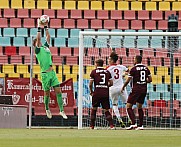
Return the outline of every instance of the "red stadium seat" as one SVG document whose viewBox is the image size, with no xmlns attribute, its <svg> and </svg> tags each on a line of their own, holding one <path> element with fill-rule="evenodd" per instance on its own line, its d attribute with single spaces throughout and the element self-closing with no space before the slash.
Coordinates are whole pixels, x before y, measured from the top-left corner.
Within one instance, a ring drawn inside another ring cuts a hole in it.
<svg viewBox="0 0 181 147">
<path fill-rule="evenodd" d="M 44 11 L 44 15 L 48 15 L 50 19 L 51 18 L 55 18 L 55 10 L 51 9 L 45 9 Z"/>
<path fill-rule="evenodd" d="M 164 100 L 154 100 L 154 107 L 166 107 L 166 101 Z"/>
<path fill-rule="evenodd" d="M 21 56 L 25 55 L 29 56 L 30 54 L 30 47 L 19 47 L 19 55 L 23 55 Z"/>
<path fill-rule="evenodd" d="M 9 63 L 14 64 L 22 64 L 22 56 L 16 55 L 12 55 L 11 58 L 11 62 Z"/>
<path fill-rule="evenodd" d="M 65 48 L 61 47 L 60 50 L 60 56 L 71 56 L 72 55 L 71 52 L 71 48 L 67 47 L 63 47 Z"/>
<path fill-rule="evenodd" d="M 5 55 L 16 55 L 16 47 L 12 46 L 6 46 L 5 49 Z"/>
<path fill-rule="evenodd" d="M 124 13 L 124 19 L 129 20 L 134 20 L 135 18 L 135 11 L 133 10 L 125 10 Z"/>
<path fill-rule="evenodd" d="M 156 58 L 158 57 L 151 57 L 150 60 L 150 66 L 162 66 L 161 58 L 160 57 Z"/>
<path fill-rule="evenodd" d="M 64 19 L 64 28 L 68 28 L 71 29 L 75 28 L 75 20 L 73 19 Z"/>
<path fill-rule="evenodd" d="M 57 10 L 57 18 L 63 19 L 67 19 L 68 17 L 68 10 L 62 9 L 61 10 Z"/>
<path fill-rule="evenodd" d="M 88 20 L 86 19 L 78 19 L 77 22 L 77 28 L 84 29 L 88 29 Z"/>
<path fill-rule="evenodd" d="M 8 64 L 8 56 L 4 55 L 6 56 L 3 55 L 1 56 L 0 57 L 0 64 Z"/>
<path fill-rule="evenodd" d="M 50 24 L 50 28 L 58 28 L 56 29 L 61 28 L 61 20 L 59 19 L 51 19 Z"/>
<path fill-rule="evenodd" d="M 15 13 L 14 9 L 4 9 L 4 18 L 14 18 L 15 17 Z"/>
<path fill-rule="evenodd" d="M 180 106 L 180 101 L 178 100 L 173 100 L 173 109 L 178 109 Z M 168 106 L 170 109 L 170 100 L 168 100 Z"/>
<path fill-rule="evenodd" d="M 31 9 L 31 18 L 39 18 L 42 14 L 42 10 L 40 9 Z"/>
<path fill-rule="evenodd" d="M 126 57 L 127 56 L 126 53 L 126 48 L 117 48 L 115 49 L 117 54 L 121 57 Z"/>
<path fill-rule="evenodd" d="M 0 46 L 0 56 L 4 55 L 3 54 L 3 48 L 4 47 Z"/>
<path fill-rule="evenodd" d="M 111 19 L 118 20 L 122 20 L 122 11 L 116 10 L 111 10 Z"/>
<path fill-rule="evenodd" d="M 102 20 L 94 19 L 96 20 L 91 20 L 91 28 L 94 29 L 102 29 Z"/>
<path fill-rule="evenodd" d="M 73 54 L 75 56 L 79 56 L 79 48 L 74 48 L 73 51 L 74 51 Z"/>
<path fill-rule="evenodd" d="M 54 55 L 53 57 L 52 55 L 52 58 L 54 65 L 60 65 L 62 62 L 62 58 L 59 56 Z"/>
<path fill-rule="evenodd" d="M 92 56 L 93 55 L 97 57 L 98 55 L 99 57 L 99 48 L 89 48 L 87 54 L 88 56 Z"/>
<path fill-rule="evenodd" d="M 58 55 L 58 48 L 56 47 L 50 47 L 51 54 L 54 55 Z"/>
<path fill-rule="evenodd" d="M 154 50 L 152 49 L 144 49 L 142 50 L 143 56 L 144 57 L 154 57 Z"/>
<path fill-rule="evenodd" d="M 155 30 L 156 28 L 156 21 L 152 20 L 146 20 L 145 23 L 145 29 L 148 30 Z"/>
<path fill-rule="evenodd" d="M 160 20 L 159 22 L 158 20 L 158 30 L 167 30 L 168 28 L 168 21 L 164 20 Z"/>
<path fill-rule="evenodd" d="M 10 20 L 10 27 L 15 28 L 21 28 L 21 19 L 19 18 L 13 18 L 11 19 Z"/>
<path fill-rule="evenodd" d="M 131 23 L 131 29 L 135 30 L 139 30 L 142 29 L 142 21 L 140 20 L 132 20 Z"/>
<path fill-rule="evenodd" d="M 84 10 L 84 19 L 95 19 L 95 10 Z"/>
<path fill-rule="evenodd" d="M 177 108 L 179 109 L 176 109 L 176 116 L 177 118 L 181 118 L 181 108 Z"/>
<path fill-rule="evenodd" d="M 174 10 L 170 11 L 165 11 L 165 20 L 168 20 L 168 16 L 172 16 L 170 15 L 172 14 L 176 15 L 176 11 L 172 11 Z"/>
<path fill-rule="evenodd" d="M 151 18 L 153 20 L 163 20 L 163 18 L 162 14 L 163 16 L 162 12 L 164 11 L 160 11 L 156 10 L 154 11 L 150 11 L 152 12 L 151 15 L 152 13 Z"/>
<path fill-rule="evenodd" d="M 105 57 L 106 55 L 107 57 L 111 54 L 112 50 L 111 48 L 102 48 L 101 51 L 101 56 Z M 117 52 L 116 51 L 116 53 L 117 53 Z"/>
<path fill-rule="evenodd" d="M 178 20 L 181 20 L 181 11 L 178 11 Z"/>
<path fill-rule="evenodd" d="M 160 108 L 154 107 L 149 107 L 148 109 L 147 107 L 148 117 L 160 117 L 160 112 L 161 114 Z"/>
<path fill-rule="evenodd" d="M 8 23 L 7 18 L 0 18 L 0 28 L 4 28 L 8 27 Z"/>
<path fill-rule="evenodd" d="M 129 57 L 135 57 L 135 55 L 140 55 L 140 50 L 139 49 L 131 48 L 129 50 Z"/>
<path fill-rule="evenodd" d="M 23 19 L 23 22 L 24 28 L 35 28 L 35 19 L 27 18 L 29 19 Z"/>
<path fill-rule="evenodd" d="M 100 19 L 104 19 L 102 20 L 107 19 L 108 19 L 108 10 L 98 10 L 97 13 L 97 18 Z"/>
<path fill-rule="evenodd" d="M 20 18 L 29 18 L 29 12 L 28 11 L 30 10 L 26 9 L 18 9 L 17 12 L 17 17 Z"/>
<path fill-rule="evenodd" d="M 104 29 L 115 29 L 115 20 L 104 20 Z"/>
<path fill-rule="evenodd" d="M 66 59 L 66 64 L 69 65 L 78 65 L 78 57 L 74 56 L 67 56 Z"/>
<path fill-rule="evenodd" d="M 181 30 L 181 21 L 178 21 L 178 30 Z"/>
<path fill-rule="evenodd" d="M 126 66 L 133 66 L 134 60 L 134 58 L 132 57 L 128 57 L 124 56 L 126 57 L 121 57 L 122 59 L 122 64 Z"/>
<path fill-rule="evenodd" d="M 138 20 L 149 20 L 149 11 L 145 10 L 142 10 L 138 11 Z"/>
<path fill-rule="evenodd" d="M 127 115 L 126 108 L 119 108 L 119 110 L 121 117 L 127 117 Z"/>
<path fill-rule="evenodd" d="M 129 29 L 129 25 L 128 20 L 118 20 L 118 29 L 125 30 Z"/>
<path fill-rule="evenodd" d="M 71 10 L 71 15 L 69 16 L 73 19 L 81 19 L 82 17 L 82 10 Z"/>
<path fill-rule="evenodd" d="M 0 19 L 2 17 L 2 13 L 0 8 Z"/>
</svg>

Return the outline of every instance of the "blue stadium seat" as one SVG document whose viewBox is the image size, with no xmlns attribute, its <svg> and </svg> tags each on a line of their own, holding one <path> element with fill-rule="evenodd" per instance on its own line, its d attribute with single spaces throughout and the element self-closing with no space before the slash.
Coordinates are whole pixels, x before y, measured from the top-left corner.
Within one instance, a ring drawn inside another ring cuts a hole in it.
<svg viewBox="0 0 181 147">
<path fill-rule="evenodd" d="M 25 46 L 25 41 L 24 37 L 14 37 L 13 40 L 13 45 L 16 46 Z"/>
<path fill-rule="evenodd" d="M 152 36 L 152 39 L 163 39 L 163 36 Z M 152 32 L 163 32 L 163 30 L 152 30 Z"/>
<path fill-rule="evenodd" d="M 148 83 L 147 86 L 147 88 L 148 92 L 152 92 L 153 90 L 153 84 Z"/>
<path fill-rule="evenodd" d="M 27 37 L 27 46 L 31 47 L 31 37 Z"/>
<path fill-rule="evenodd" d="M 0 37 L 0 46 L 11 46 L 10 39 L 10 37 Z"/>
<path fill-rule="evenodd" d="M 16 32 L 16 36 L 19 37 L 28 37 L 28 32 L 27 28 L 17 28 Z"/>
<path fill-rule="evenodd" d="M 163 92 L 163 99 L 166 100 L 170 100 L 170 92 Z"/>
<path fill-rule="evenodd" d="M 4 36 L 7 37 L 15 37 L 15 32 L 14 28 L 4 28 L 3 33 Z"/>
<path fill-rule="evenodd" d="M 121 48 L 121 38 L 111 38 L 110 41 L 110 47 L 113 48 Z"/>
<path fill-rule="evenodd" d="M 60 37 L 59 38 L 55 38 L 54 41 L 54 46 L 57 47 L 66 47 L 66 38 Z"/>
<path fill-rule="evenodd" d="M 1 29 L 0 27 L 0 38 L 2 36 Z"/>
<path fill-rule="evenodd" d="M 78 47 L 79 45 L 79 39 L 77 38 L 68 38 L 68 47 Z"/>
<path fill-rule="evenodd" d="M 156 92 L 168 92 L 168 85 L 166 84 L 156 84 Z"/>
<path fill-rule="evenodd" d="M 79 35 L 79 31 L 80 33 L 81 29 L 71 29 L 70 32 L 70 38 L 73 37 L 77 37 L 78 39 Z"/>
<path fill-rule="evenodd" d="M 39 29 L 35 28 L 31 28 L 30 31 L 30 36 L 36 36 L 37 34 L 37 30 Z"/>
<path fill-rule="evenodd" d="M 173 84 L 173 92 L 181 92 L 181 84 Z"/>
<path fill-rule="evenodd" d="M 69 37 L 68 34 L 68 29 L 58 29 L 57 32 L 57 37 L 69 38 L 67 37 Z"/>
<path fill-rule="evenodd" d="M 138 36 L 138 38 L 142 38 L 149 39 L 149 36 Z M 149 30 L 138 30 L 138 32 L 149 32 Z"/>
<path fill-rule="evenodd" d="M 106 48 L 108 44 L 107 43 L 107 39 L 105 38 L 98 38 L 100 39 L 96 39 L 96 48 L 104 48 L 105 47 Z"/>
<path fill-rule="evenodd" d="M 142 39 L 138 38 L 137 41 L 137 48 L 148 48 L 148 39 L 146 38 L 140 38 Z"/>
<path fill-rule="evenodd" d="M 151 39 L 151 48 L 162 48 L 162 40 L 157 38 L 158 39 L 155 38 L 153 39 Z"/>
<path fill-rule="evenodd" d="M 124 42 L 124 45 L 122 46 L 129 48 L 135 48 L 135 39 L 131 38 L 125 38 L 123 42 Z"/>
<path fill-rule="evenodd" d="M 51 37 L 55 37 L 55 29 L 49 28 L 49 33 Z M 45 29 L 44 31 L 44 36 L 46 36 Z"/>
<path fill-rule="evenodd" d="M 160 93 L 158 92 L 148 92 L 149 94 L 149 100 L 155 100 L 158 99 L 156 100 L 160 99 Z"/>
<path fill-rule="evenodd" d="M 91 37 L 88 37 L 84 38 L 84 47 L 93 47 L 93 39 Z"/>
</svg>

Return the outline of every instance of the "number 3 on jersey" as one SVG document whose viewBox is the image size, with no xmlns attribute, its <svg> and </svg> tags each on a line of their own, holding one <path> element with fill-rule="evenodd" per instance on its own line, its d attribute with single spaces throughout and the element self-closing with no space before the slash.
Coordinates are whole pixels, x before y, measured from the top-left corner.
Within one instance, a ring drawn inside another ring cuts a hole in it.
<svg viewBox="0 0 181 147">
<path fill-rule="evenodd" d="M 105 80 L 106 76 L 105 74 L 100 74 L 102 81 L 99 82 L 99 84 L 105 84 Z"/>
<path fill-rule="evenodd" d="M 119 79 L 119 69 L 115 68 L 114 70 L 115 76 L 114 74 L 114 79 Z"/>
</svg>

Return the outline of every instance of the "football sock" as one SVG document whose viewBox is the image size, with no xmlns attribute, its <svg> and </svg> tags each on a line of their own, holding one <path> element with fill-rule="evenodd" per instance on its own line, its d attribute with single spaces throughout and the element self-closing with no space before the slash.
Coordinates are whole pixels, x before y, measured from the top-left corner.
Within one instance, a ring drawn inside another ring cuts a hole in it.
<svg viewBox="0 0 181 147">
<path fill-rule="evenodd" d="M 122 120 L 120 116 L 119 109 L 118 111 L 118 106 L 113 105 L 113 110 L 116 116 L 119 121 L 123 121 Z"/>
<path fill-rule="evenodd" d="M 96 114 L 97 110 L 92 109 L 91 112 L 91 122 L 90 126 L 95 126 Z"/>
<path fill-rule="evenodd" d="M 139 119 L 139 126 L 141 127 L 143 124 L 143 120 L 144 114 L 143 109 L 138 109 Z"/>
<path fill-rule="evenodd" d="M 135 126 L 135 116 L 133 111 L 132 108 L 127 108 L 127 111 L 131 120 L 133 126 L 134 124 Z"/>
<path fill-rule="evenodd" d="M 113 120 L 111 115 L 109 111 L 106 111 L 105 113 L 106 119 L 109 123 L 110 126 L 113 126 Z"/>
<path fill-rule="evenodd" d="M 57 101 L 58 105 L 61 112 L 64 111 L 63 105 L 62 94 L 63 93 L 58 93 L 57 95 L 56 93 Z"/>
<path fill-rule="evenodd" d="M 44 98 L 45 110 L 49 110 L 49 99 L 50 101 L 49 96 L 44 96 Z"/>
</svg>

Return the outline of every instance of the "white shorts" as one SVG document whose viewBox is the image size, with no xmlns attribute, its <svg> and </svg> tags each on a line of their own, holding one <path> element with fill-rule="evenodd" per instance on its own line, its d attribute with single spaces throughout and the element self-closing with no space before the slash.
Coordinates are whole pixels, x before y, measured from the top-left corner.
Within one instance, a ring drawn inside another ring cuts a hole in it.
<svg viewBox="0 0 181 147">
<path fill-rule="evenodd" d="M 123 103 L 126 103 L 127 101 L 128 96 L 126 88 L 125 89 L 123 93 L 121 92 L 121 88 L 123 87 L 110 87 L 110 91 L 108 92 L 110 92 L 110 96 L 112 100 L 112 103 L 117 105 L 118 103 L 119 95 L 121 98 Z"/>
</svg>

